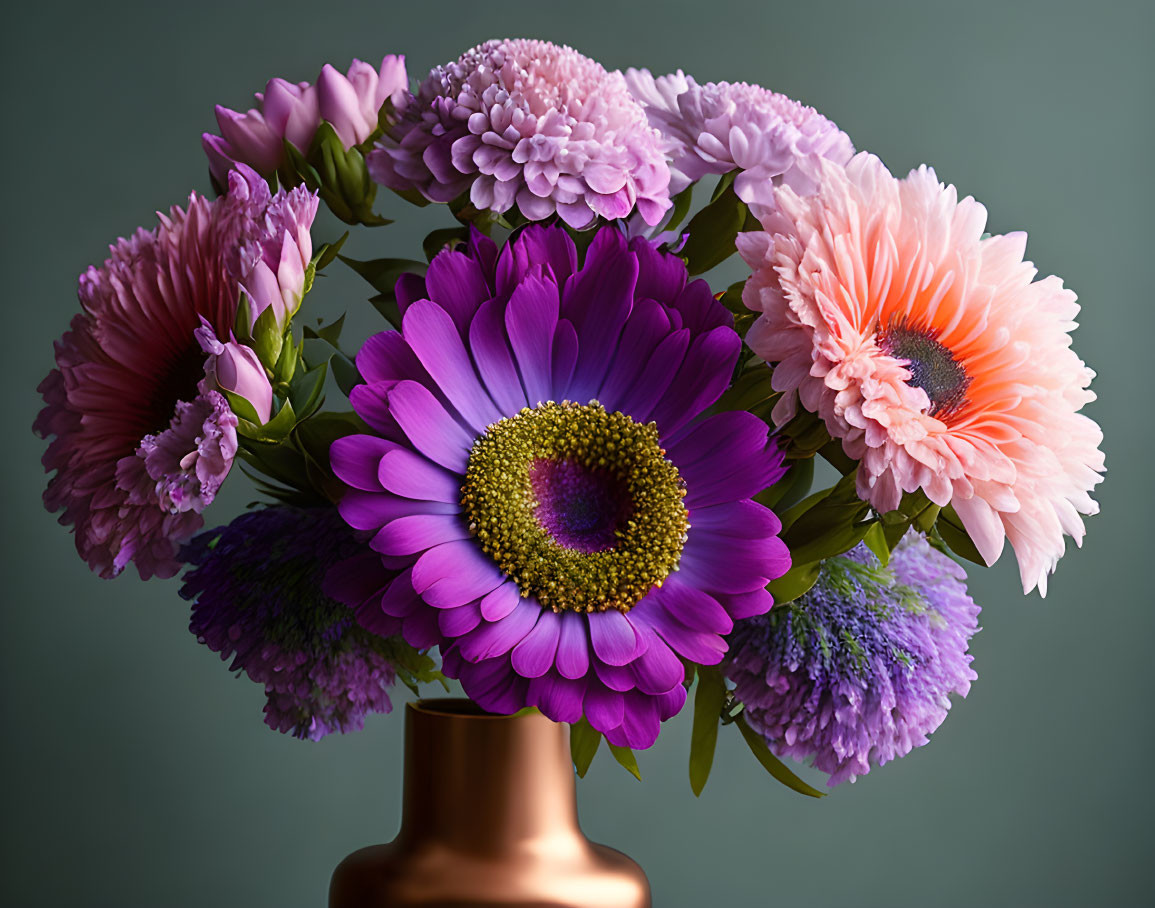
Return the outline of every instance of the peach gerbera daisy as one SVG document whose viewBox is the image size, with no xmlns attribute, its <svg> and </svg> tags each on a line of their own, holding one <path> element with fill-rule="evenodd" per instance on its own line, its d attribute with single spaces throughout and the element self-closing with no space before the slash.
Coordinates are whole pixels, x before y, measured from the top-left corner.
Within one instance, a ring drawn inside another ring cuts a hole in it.
<svg viewBox="0 0 1155 908">
<path fill-rule="evenodd" d="M 1084 516 L 1099 510 L 1089 494 L 1104 470 L 1100 427 L 1078 411 L 1095 396 L 1088 388 L 1094 374 L 1069 347 L 1078 307 L 1075 295 L 1054 276 L 1035 281 L 1036 269 L 1023 259 L 1026 234 L 984 237 L 986 209 L 971 198 L 961 200 L 925 166 L 898 181 L 875 156 L 862 153 L 844 167 L 824 160 L 818 194 L 802 198 L 787 186 L 775 189 L 779 212 L 764 215 L 764 231 L 740 235 L 739 250 L 753 271 L 743 293 L 744 303 L 761 314 L 748 335 L 749 347 L 774 367 L 773 387 L 784 392 L 773 417 L 781 426 L 799 406 L 818 414 L 849 456 L 859 461 L 858 494 L 882 513 L 897 508 L 902 493 L 921 489 L 936 504 L 953 506 L 987 564 L 995 562 L 1008 538 L 1016 553 L 1025 592 L 1037 586 L 1045 596 L 1046 579 L 1064 552 L 1064 533 L 1081 543 Z"/>
</svg>

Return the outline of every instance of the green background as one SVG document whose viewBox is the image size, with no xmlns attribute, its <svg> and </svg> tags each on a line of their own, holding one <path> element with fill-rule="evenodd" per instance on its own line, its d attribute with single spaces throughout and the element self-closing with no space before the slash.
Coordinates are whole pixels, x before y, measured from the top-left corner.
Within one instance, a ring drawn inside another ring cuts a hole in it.
<svg viewBox="0 0 1155 908">
<path fill-rule="evenodd" d="M 1099 373 L 1089 413 L 1104 426 L 1109 474 L 1083 550 L 1069 550 L 1045 601 L 1021 596 L 1012 558 L 972 578 L 985 627 L 972 646 L 980 679 L 928 746 L 814 803 L 765 777 L 733 733 L 723 733 L 713 779 L 698 800 L 686 782 L 688 714 L 671 721 L 655 748 L 641 757 L 641 785 L 601 754 L 579 791 L 583 824 L 590 836 L 630 852 L 649 872 L 659 908 L 708 905 L 1136 905 L 1152 903 L 1152 597 L 1150 593 L 1152 265 L 1153 30 L 1150 4 L 815 2 L 383 4 L 293 3 L 25 4 L 5 15 L 3 298 L 6 412 L 0 677 L 2 694 L 0 904 L 18 906 L 322 905 L 330 869 L 351 849 L 394 835 L 399 806 L 401 716 L 372 717 L 365 732 L 311 745 L 276 734 L 261 724 L 262 692 L 193 641 L 175 582 L 100 581 L 76 558 L 70 535 L 40 508 L 42 443 L 28 431 L 40 403 L 32 389 L 52 364 L 51 344 L 76 309 L 75 276 L 104 257 L 106 244 L 208 183 L 199 143 L 217 102 L 240 109 L 271 75 L 312 80 L 322 64 L 404 51 L 415 77 L 489 36 L 532 35 L 572 44 L 611 67 L 683 68 L 701 79 L 753 80 L 816 105 L 899 174 L 923 162 L 989 207 L 992 231 L 1029 230 L 1029 257 L 1076 289 L 1084 306 L 1076 349 Z M 409 256 L 443 209 L 361 239 L 356 252 Z M 362 333 L 375 326 L 356 281 L 331 280 L 310 297 L 334 311 L 355 306 Z M 226 520 L 249 498 L 239 475 L 210 521 Z"/>
</svg>

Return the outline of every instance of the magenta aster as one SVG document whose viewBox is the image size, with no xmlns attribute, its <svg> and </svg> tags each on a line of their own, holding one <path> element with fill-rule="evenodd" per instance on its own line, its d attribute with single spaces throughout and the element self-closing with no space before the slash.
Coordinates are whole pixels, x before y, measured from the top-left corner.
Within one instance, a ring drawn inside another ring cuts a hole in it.
<svg viewBox="0 0 1155 908">
<path fill-rule="evenodd" d="M 818 160 L 825 158 L 844 165 L 855 152 L 849 137 L 819 112 L 788 97 L 753 84 L 719 82 L 700 85 L 681 71 L 657 78 L 647 70 L 628 70 L 626 79 L 633 94 L 645 108 L 649 121 L 662 135 L 664 149 L 670 160 L 670 193 L 675 194 L 708 175 L 720 175 L 739 169 L 734 186 L 736 194 L 757 214 L 774 206 L 774 184 L 787 184 L 804 196 L 814 191 L 818 182 Z"/>
<path fill-rule="evenodd" d="M 727 314 L 702 281 L 688 283 L 684 263 L 639 238 L 629 241 L 613 226 L 599 229 L 581 265 L 573 242 L 561 228 L 532 226 L 501 251 L 478 233 L 463 250 L 442 251 L 424 277 L 398 282 L 403 330 L 376 335 L 361 349 L 356 362 L 366 381 L 350 395 L 355 409 L 377 434 L 340 438 L 331 450 L 334 471 L 349 487 L 339 510 L 352 527 L 375 532 L 371 552 L 332 575 L 343 599 L 358 608 L 362 623 L 383 633 L 399 630 L 415 646 L 441 645 L 444 668 L 482 708 L 507 713 L 531 704 L 558 722 L 585 718 L 614 744 L 646 748 L 685 700 L 683 659 L 717 664 L 735 619 L 766 612 L 773 603 L 764 586 L 789 566 L 774 514 L 749 499 L 781 474 L 781 457 L 761 421 L 745 411 L 701 416 L 728 385 L 741 345 Z"/>
<path fill-rule="evenodd" d="M 80 278 L 79 295 L 83 309 L 56 346 L 56 367 L 39 386 L 46 402 L 33 427 L 42 437 L 54 436 L 42 461 L 48 471 L 56 470 L 43 499 L 49 511 L 63 511 L 60 522 L 75 525 L 77 551 L 101 577 L 115 577 L 132 560 L 143 578 L 171 576 L 179 570 L 178 546 L 203 524 L 199 513 L 211 502 L 230 467 L 236 450 L 236 421 L 222 395 L 205 381 L 205 354 L 196 335 L 203 321 L 217 337 L 228 337 L 238 310 L 241 249 L 263 240 L 281 246 L 269 232 L 285 229 L 265 214 L 289 203 L 282 192 L 270 199 L 267 185 L 248 169 L 230 174 L 230 195 L 212 203 L 193 193 L 186 211 L 175 206 L 153 231 L 142 230 L 114 245 L 104 266 L 90 269 Z"/>
<path fill-rule="evenodd" d="M 629 94 L 621 72 L 607 72 L 601 65 L 569 47 L 536 40 L 491 40 L 470 50 L 454 62 L 435 68 L 405 105 L 404 114 L 366 159 L 374 180 L 398 192 L 415 188 L 432 201 L 449 202 L 468 190 L 471 203 L 480 210 L 509 211 L 514 205 L 529 220 L 540 220 L 557 212 L 567 224 L 582 229 L 599 216 L 609 219 L 623 218 L 636 208 L 648 224 L 655 225 L 670 206 L 668 190 L 669 175 L 656 131 L 647 124 L 644 112 Z"/>
</svg>

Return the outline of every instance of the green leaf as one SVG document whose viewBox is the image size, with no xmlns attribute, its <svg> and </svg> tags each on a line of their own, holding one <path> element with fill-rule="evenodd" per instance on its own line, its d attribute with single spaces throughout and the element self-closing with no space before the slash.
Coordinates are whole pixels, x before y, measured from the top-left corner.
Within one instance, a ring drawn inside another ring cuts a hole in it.
<svg viewBox="0 0 1155 908">
<path fill-rule="evenodd" d="M 295 373 L 300 354 L 300 348 L 292 342 L 292 338 L 288 337 L 282 345 L 281 351 L 273 370 L 273 376 L 274 382 L 287 383 L 291 381 Z"/>
<path fill-rule="evenodd" d="M 338 258 L 365 279 L 374 289 L 383 294 L 393 294 L 396 282 L 403 273 L 425 274 L 427 267 L 425 263 L 414 260 L 391 258 L 385 258 L 366 261 L 360 261 L 339 254 Z"/>
<path fill-rule="evenodd" d="M 237 314 L 234 325 L 234 335 L 242 342 L 252 341 L 251 326 L 251 302 L 247 294 L 241 293 L 238 305 Z"/>
<path fill-rule="evenodd" d="M 228 402 L 233 413 L 240 418 L 248 421 L 255 426 L 260 426 L 260 419 L 253 404 L 247 399 L 233 392 L 224 389 L 220 389 Z"/>
<path fill-rule="evenodd" d="M 467 226 L 437 229 L 428 234 L 423 241 L 423 250 L 429 262 L 447 245 L 468 241 L 469 231 Z"/>
<path fill-rule="evenodd" d="M 316 329 L 306 329 L 308 333 L 317 338 L 324 340 L 334 347 L 339 349 L 339 340 L 345 319 L 345 314 L 342 314 L 337 320 L 326 326 Z"/>
<path fill-rule="evenodd" d="M 690 275 L 702 274 L 723 262 L 736 251 L 735 240 L 745 221 L 747 208 L 736 195 L 728 184 L 719 195 L 692 218 L 688 226 L 689 238 L 679 254 L 686 260 Z"/>
<path fill-rule="evenodd" d="M 796 559 L 798 563 L 818 562 L 848 552 L 861 542 L 871 527 L 878 524 L 873 520 L 865 520 L 852 523 L 844 523 L 835 512 L 830 512 L 832 516 L 828 524 L 805 542 L 794 544 L 788 539 L 787 543 L 792 559 Z M 867 508 L 863 505 L 862 512 L 866 512 Z"/>
<path fill-rule="evenodd" d="M 365 382 L 353 362 L 339 353 L 334 355 L 330 361 L 334 378 L 342 392 L 348 397 L 355 386 Z"/>
<path fill-rule="evenodd" d="M 953 507 L 949 505 L 941 510 L 935 525 L 944 542 L 955 554 L 964 559 L 981 566 L 987 566 L 985 561 L 974 544 Z"/>
<path fill-rule="evenodd" d="M 664 230 L 673 230 L 678 227 L 688 214 L 692 204 L 693 182 L 687 188 L 680 192 L 672 200 L 673 206 Z"/>
<path fill-rule="evenodd" d="M 402 325 L 402 319 L 398 304 L 394 293 L 375 295 L 368 300 L 383 318 L 395 329 L 400 330 Z"/>
<path fill-rule="evenodd" d="M 280 355 L 284 339 L 283 329 L 277 322 L 276 314 L 273 307 L 269 305 L 258 317 L 252 329 L 253 347 L 261 363 L 270 369 L 274 367 Z"/>
<path fill-rule="evenodd" d="M 578 722 L 570 725 L 570 739 L 571 755 L 578 777 L 584 778 L 599 748 L 602 738 L 602 734 L 591 726 L 584 717 Z"/>
<path fill-rule="evenodd" d="M 350 235 L 349 231 L 345 231 L 339 239 L 332 243 L 326 243 L 321 245 L 314 255 L 311 263 L 313 264 L 316 271 L 322 271 L 337 258 L 338 253 Z"/>
<path fill-rule="evenodd" d="M 612 744 L 607 741 L 611 753 L 616 761 L 633 775 L 636 779 L 641 780 L 641 774 L 635 756 L 630 748 Z"/>
<path fill-rule="evenodd" d="M 754 500 L 777 513 L 781 510 L 788 510 L 808 495 L 813 481 L 814 471 L 814 458 L 791 461 L 786 473 L 773 485 L 754 496 Z"/>
<path fill-rule="evenodd" d="M 815 798 L 825 797 L 825 793 L 813 788 L 797 776 L 770 751 L 764 739 L 747 725 L 744 716 L 739 716 L 735 721 L 749 749 L 766 771 L 778 781 L 800 794 Z"/>
<path fill-rule="evenodd" d="M 762 365 L 756 365 L 745 370 L 721 396 L 715 405 L 715 409 L 721 411 L 751 410 L 760 403 L 780 396 L 771 386 L 773 370 Z"/>
<path fill-rule="evenodd" d="M 891 550 L 885 536 L 883 523 L 874 521 L 862 540 L 879 560 L 880 564 L 884 567 L 888 564 Z"/>
<path fill-rule="evenodd" d="M 737 175 L 737 171 L 730 171 L 720 177 L 711 195 L 710 203 L 717 201 L 733 184 Z"/>
<path fill-rule="evenodd" d="M 785 575 L 770 582 L 766 588 L 772 595 L 777 606 L 795 600 L 810 590 L 817 581 L 821 564 L 816 562 L 807 564 L 801 563 L 794 565 Z"/>
<path fill-rule="evenodd" d="M 818 449 L 818 454 L 838 470 L 841 474 L 846 475 L 854 470 L 858 462 L 846 455 L 840 441 L 832 440 Z"/>
<path fill-rule="evenodd" d="M 260 431 L 252 436 L 254 440 L 274 444 L 283 441 L 296 424 L 296 415 L 290 402 L 286 400 L 276 415 L 271 418 L 269 422 L 260 427 Z"/>
<path fill-rule="evenodd" d="M 694 711 L 689 760 L 689 774 L 691 787 L 695 796 L 699 796 L 707 783 L 714 757 L 720 717 L 726 702 L 727 688 L 720 672 L 716 667 L 700 666 L 698 670 L 698 680 L 694 702 Z"/>
<path fill-rule="evenodd" d="M 321 364 L 305 372 L 299 373 L 290 385 L 289 399 L 293 404 L 294 411 L 298 414 L 298 420 L 307 419 L 313 413 L 320 399 L 327 373 L 327 362 Z"/>
</svg>

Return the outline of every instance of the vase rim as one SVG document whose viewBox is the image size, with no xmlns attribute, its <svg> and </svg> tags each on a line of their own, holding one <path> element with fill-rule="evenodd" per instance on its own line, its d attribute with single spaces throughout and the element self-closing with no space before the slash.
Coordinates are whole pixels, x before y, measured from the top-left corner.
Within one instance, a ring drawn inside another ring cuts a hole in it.
<svg viewBox="0 0 1155 908">
<path fill-rule="evenodd" d="M 407 708 L 420 714 L 451 717 L 457 719 L 498 720 L 509 720 L 517 717 L 526 712 L 537 712 L 537 709 L 527 710 L 512 714 L 491 713 L 483 709 L 470 699 L 462 697 L 424 698 L 406 703 Z"/>
</svg>

